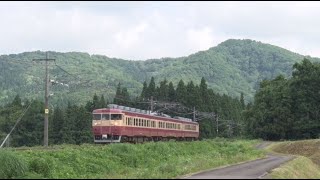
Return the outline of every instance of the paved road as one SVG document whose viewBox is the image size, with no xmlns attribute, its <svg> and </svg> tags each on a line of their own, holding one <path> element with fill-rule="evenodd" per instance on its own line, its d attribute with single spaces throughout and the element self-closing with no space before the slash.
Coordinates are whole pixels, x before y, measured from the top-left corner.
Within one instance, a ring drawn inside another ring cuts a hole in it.
<svg viewBox="0 0 320 180">
<path fill-rule="evenodd" d="M 252 161 L 236 165 L 234 165 L 209 171 L 203 172 L 186 177 L 182 178 L 183 179 L 248 179 L 269 178 L 265 175 L 267 175 L 269 171 L 280 166 L 282 164 L 294 158 L 292 157 L 294 156 L 286 156 L 282 155 L 268 154 L 266 158 L 254 160 Z M 255 147 L 259 149 L 260 149 L 265 147 L 271 143 L 268 142 L 263 142 L 263 143 L 257 146 Z"/>
</svg>

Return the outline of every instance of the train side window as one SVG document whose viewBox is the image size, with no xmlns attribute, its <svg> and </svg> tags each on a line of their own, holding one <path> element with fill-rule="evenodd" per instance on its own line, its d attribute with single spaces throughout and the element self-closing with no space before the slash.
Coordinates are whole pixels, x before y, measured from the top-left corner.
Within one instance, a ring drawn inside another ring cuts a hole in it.
<svg viewBox="0 0 320 180">
<path fill-rule="evenodd" d="M 110 118 L 110 114 L 102 114 L 102 120 L 109 120 Z"/>
<path fill-rule="evenodd" d="M 111 114 L 111 120 L 122 120 L 122 115 L 120 114 Z"/>
</svg>

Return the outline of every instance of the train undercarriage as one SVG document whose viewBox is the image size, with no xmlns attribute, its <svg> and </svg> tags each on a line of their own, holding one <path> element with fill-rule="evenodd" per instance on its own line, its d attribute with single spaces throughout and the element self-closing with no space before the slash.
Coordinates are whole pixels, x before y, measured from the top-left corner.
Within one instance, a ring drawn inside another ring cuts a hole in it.
<svg viewBox="0 0 320 180">
<path fill-rule="evenodd" d="M 95 143 L 98 144 L 120 143 L 138 143 L 149 142 L 168 141 L 193 141 L 198 140 L 197 138 L 193 137 L 161 137 L 155 136 L 151 137 L 141 136 L 128 136 L 110 135 L 95 135 L 94 140 Z"/>
</svg>

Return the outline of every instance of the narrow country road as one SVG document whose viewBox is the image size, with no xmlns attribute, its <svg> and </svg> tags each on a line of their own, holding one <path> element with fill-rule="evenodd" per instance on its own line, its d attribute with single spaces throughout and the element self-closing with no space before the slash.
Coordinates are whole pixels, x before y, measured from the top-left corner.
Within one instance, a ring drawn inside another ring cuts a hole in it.
<svg viewBox="0 0 320 180">
<path fill-rule="evenodd" d="M 278 155 L 272 154 L 268 154 L 266 158 L 259 159 L 239 164 L 217 169 L 212 170 L 195 174 L 185 177 L 181 178 L 184 179 L 251 179 L 268 178 L 266 175 L 273 169 L 278 167 L 282 164 L 294 158 L 293 156 Z M 270 142 L 264 142 L 255 147 L 259 149 L 260 149 L 264 148 L 270 144 Z"/>
</svg>

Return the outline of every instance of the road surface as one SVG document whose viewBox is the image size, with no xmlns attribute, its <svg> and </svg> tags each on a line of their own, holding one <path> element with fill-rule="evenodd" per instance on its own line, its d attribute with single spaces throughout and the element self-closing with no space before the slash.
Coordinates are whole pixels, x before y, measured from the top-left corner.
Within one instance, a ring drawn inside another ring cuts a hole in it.
<svg viewBox="0 0 320 180">
<path fill-rule="evenodd" d="M 269 178 L 267 175 L 271 170 L 278 167 L 282 164 L 294 158 L 293 156 L 289 156 L 272 154 L 268 154 L 266 158 L 259 159 L 243 163 L 222 168 L 216 169 L 195 174 L 184 177 L 181 179 L 250 179 Z M 263 143 L 257 146 L 256 147 L 256 148 L 260 149 L 265 147 L 271 143 L 269 142 L 263 142 Z"/>
</svg>

